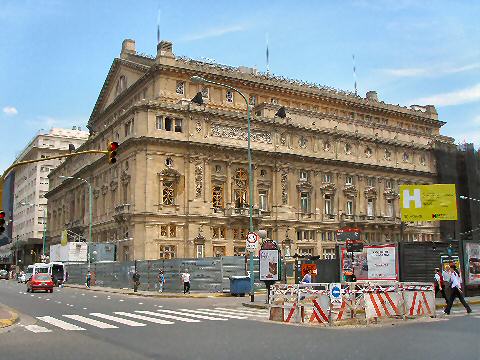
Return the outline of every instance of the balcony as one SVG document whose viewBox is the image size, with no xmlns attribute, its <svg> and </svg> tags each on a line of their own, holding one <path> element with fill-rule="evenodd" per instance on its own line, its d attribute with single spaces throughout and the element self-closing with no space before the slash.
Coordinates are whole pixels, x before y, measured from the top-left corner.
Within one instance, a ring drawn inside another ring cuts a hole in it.
<svg viewBox="0 0 480 360">
<path fill-rule="evenodd" d="M 116 222 L 122 222 L 126 221 L 130 218 L 131 214 L 130 209 L 131 204 L 122 204 L 117 206 L 116 205 L 113 217 Z"/>
</svg>

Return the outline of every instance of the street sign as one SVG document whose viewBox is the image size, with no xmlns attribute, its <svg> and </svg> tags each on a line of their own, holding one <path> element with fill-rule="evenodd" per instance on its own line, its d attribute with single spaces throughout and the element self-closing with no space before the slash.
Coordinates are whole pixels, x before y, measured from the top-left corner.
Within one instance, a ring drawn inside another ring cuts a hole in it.
<svg viewBox="0 0 480 360">
<path fill-rule="evenodd" d="M 337 241 L 343 241 L 352 240 L 356 241 L 360 240 L 360 229 L 356 228 L 344 228 L 342 229 L 338 229 L 336 232 L 337 237 Z"/>
<path fill-rule="evenodd" d="M 318 273 L 317 266 L 315 263 L 311 264 L 307 264 L 303 263 L 305 264 L 301 264 L 301 272 L 302 280 L 307 273 L 310 269 L 312 271 L 312 275 L 317 275 Z"/>
<path fill-rule="evenodd" d="M 363 243 L 359 241 L 355 241 L 347 240 L 346 242 L 346 246 L 347 252 L 362 252 L 364 247 Z"/>
<path fill-rule="evenodd" d="M 341 292 L 341 284 L 339 283 L 330 283 L 329 286 L 329 294 L 332 307 L 340 307 L 342 303 Z"/>
<path fill-rule="evenodd" d="M 253 232 L 249 232 L 247 236 L 246 243 L 246 251 L 248 251 L 252 252 L 256 250 L 258 246 L 259 241 L 259 237 L 257 233 Z"/>
</svg>

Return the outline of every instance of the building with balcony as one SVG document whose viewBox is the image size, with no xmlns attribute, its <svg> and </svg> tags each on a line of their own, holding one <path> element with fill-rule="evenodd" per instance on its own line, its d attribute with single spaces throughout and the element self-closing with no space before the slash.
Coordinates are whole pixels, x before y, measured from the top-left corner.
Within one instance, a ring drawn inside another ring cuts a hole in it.
<svg viewBox="0 0 480 360">
<path fill-rule="evenodd" d="M 232 255 L 244 255 L 249 220 L 248 213 L 247 115 L 245 102 L 240 95 L 222 87 L 192 83 L 193 74 L 233 86 L 245 93 L 252 109 L 252 124 L 254 223 L 256 229 L 265 228 L 270 238 L 277 240 L 287 255 L 297 253 L 333 257 L 336 242 L 335 231 L 341 227 L 354 226 L 362 229 L 362 239 L 369 243 L 399 242 L 401 230 L 398 189 L 400 184 L 435 183 L 437 174 L 433 149 L 437 143 L 453 144 L 453 139 L 439 135 L 442 124 L 433 105 L 402 107 L 381 102 L 376 92 L 370 90 L 365 97 L 327 87 L 265 74 L 246 67 L 237 68 L 175 56 L 170 42 L 164 41 L 158 44 L 156 57 L 137 54 L 134 40 L 124 40 L 119 58 L 114 59 L 89 120 L 90 137 L 79 150 L 104 149 L 108 140 L 120 142 L 118 159 L 115 165 L 109 164 L 105 156 L 96 155 L 65 161 L 50 174 L 48 231 L 51 242 L 59 242 L 61 231 L 66 228 L 88 234 L 88 195 L 86 185 L 76 180 L 60 181 L 58 175 L 86 178 L 93 185 L 93 242 L 115 242 L 119 260 Z M 439 237 L 439 223 L 409 223 L 404 229 L 403 241 L 433 240 Z M 204 104 L 198 105 L 189 101 L 200 91 Z"/>
</svg>

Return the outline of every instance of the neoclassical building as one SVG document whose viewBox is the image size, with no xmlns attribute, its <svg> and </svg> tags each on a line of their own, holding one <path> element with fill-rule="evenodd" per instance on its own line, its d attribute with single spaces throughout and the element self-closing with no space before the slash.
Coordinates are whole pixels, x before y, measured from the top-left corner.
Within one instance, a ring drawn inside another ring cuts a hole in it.
<svg viewBox="0 0 480 360">
<path fill-rule="evenodd" d="M 114 59 L 89 120 L 90 137 L 79 150 L 105 149 L 108 141 L 115 140 L 121 144 L 116 165 L 109 164 L 105 156 L 95 155 L 67 160 L 50 174 L 50 189 L 48 193 L 48 232 L 51 243 L 59 242 L 62 229 L 88 235 L 88 188 L 78 180 L 61 180 L 60 175 L 85 178 L 93 185 L 93 242 L 116 242 L 118 260 L 244 255 L 248 221 L 247 113 L 244 98 L 223 87 L 193 83 L 190 79 L 195 75 L 236 87 L 248 97 L 252 110 L 252 124 L 254 223 L 256 229 L 266 229 L 270 238 L 277 240 L 287 254 L 312 254 L 328 258 L 334 255 L 336 229 L 346 226 L 360 228 L 362 239 L 368 243 L 399 242 L 401 229 L 398 189 L 400 184 L 416 183 L 427 184 L 436 182 L 436 167 L 433 150 L 438 143 L 452 143 L 453 139 L 439 135 L 442 124 L 433 105 L 407 107 L 383 103 L 374 91 L 368 92 L 365 98 L 344 91 L 270 75 L 245 67 L 234 68 L 175 56 L 170 42 L 163 41 L 158 45 L 156 57 L 137 54 L 134 40 L 124 40 L 119 58 Z M 439 237 L 438 223 L 407 223 L 403 232 L 403 241 L 428 241 Z M 204 104 L 198 105 L 190 101 L 200 91 Z M 286 116 L 277 113 L 283 106 Z"/>
</svg>

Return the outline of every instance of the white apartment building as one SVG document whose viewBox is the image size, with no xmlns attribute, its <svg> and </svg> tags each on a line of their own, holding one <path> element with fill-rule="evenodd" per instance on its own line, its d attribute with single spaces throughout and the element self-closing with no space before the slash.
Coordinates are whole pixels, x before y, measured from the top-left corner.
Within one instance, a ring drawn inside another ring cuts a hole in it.
<svg viewBox="0 0 480 360">
<path fill-rule="evenodd" d="M 47 207 L 47 199 L 43 197 L 49 189 L 49 183 L 48 174 L 65 159 L 56 159 L 18 167 L 15 170 L 13 216 L 13 230 L 12 235 L 13 241 L 17 240 L 23 245 L 27 245 L 31 249 L 41 249 L 43 233 L 44 219 L 43 214 Z M 80 127 L 73 127 L 72 129 L 52 128 L 49 132 L 38 133 L 17 157 L 14 162 L 45 158 L 68 153 L 70 144 L 77 148 L 87 140 L 89 135 L 89 131 L 82 131 Z M 38 260 L 39 251 L 35 250 L 35 254 L 25 254 L 24 255 L 32 255 L 32 261 Z"/>
</svg>

